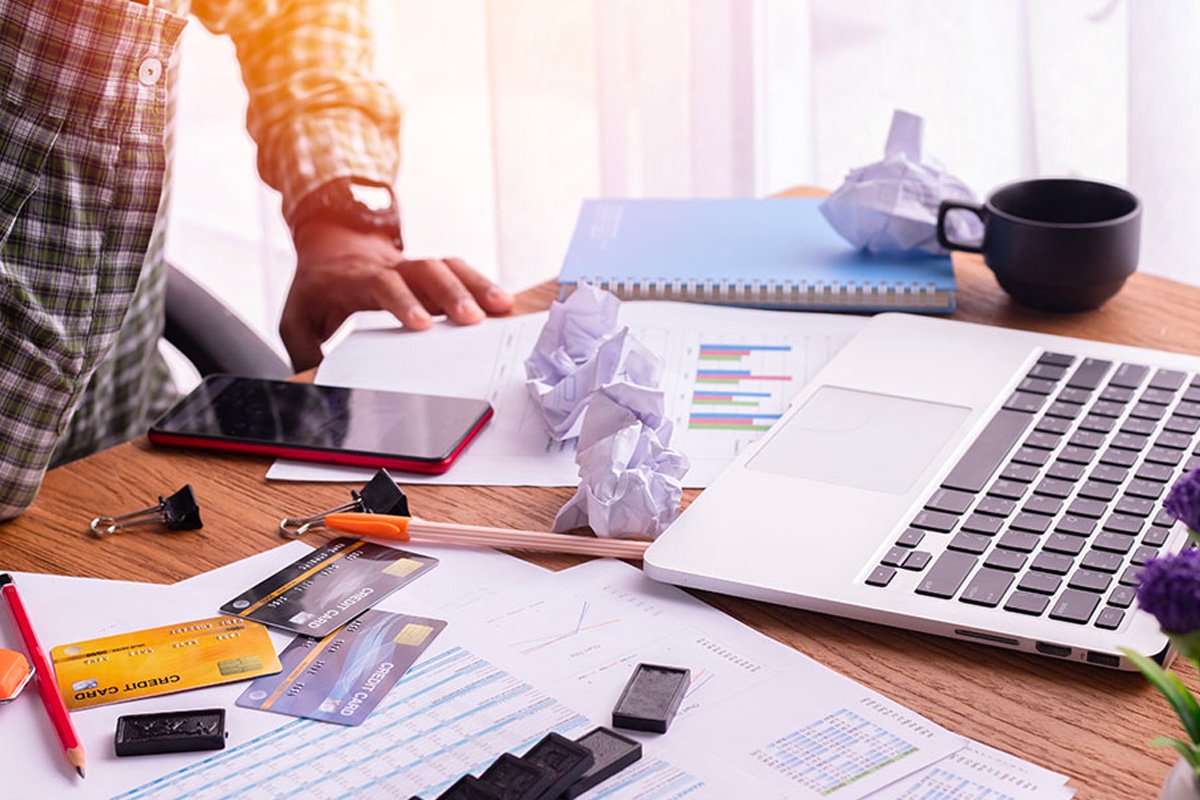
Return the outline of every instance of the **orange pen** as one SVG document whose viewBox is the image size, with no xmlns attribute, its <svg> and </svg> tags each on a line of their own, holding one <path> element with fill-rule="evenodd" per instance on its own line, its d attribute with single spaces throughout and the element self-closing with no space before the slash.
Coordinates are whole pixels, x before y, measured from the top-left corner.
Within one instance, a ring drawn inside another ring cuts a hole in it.
<svg viewBox="0 0 1200 800">
<path fill-rule="evenodd" d="M 502 549 L 516 549 L 600 556 L 641 560 L 651 542 L 645 540 L 609 539 L 578 535 L 433 522 L 400 516 L 353 512 L 327 514 L 321 520 L 324 526 L 331 530 L 362 536 L 405 541 L 417 539 L 454 544 L 491 546 Z"/>
</svg>

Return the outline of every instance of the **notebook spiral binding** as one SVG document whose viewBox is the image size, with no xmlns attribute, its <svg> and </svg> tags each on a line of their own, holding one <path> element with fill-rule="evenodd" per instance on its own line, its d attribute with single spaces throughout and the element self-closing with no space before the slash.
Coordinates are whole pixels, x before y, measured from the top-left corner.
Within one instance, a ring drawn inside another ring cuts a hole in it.
<svg viewBox="0 0 1200 800">
<path fill-rule="evenodd" d="M 933 283 L 854 282 L 845 284 L 804 282 L 760 281 L 667 280 L 644 277 L 639 279 L 619 278 L 582 279 L 578 283 L 588 283 L 613 293 L 622 300 L 664 300 L 766 308 L 778 308 L 822 310 L 873 310 L 923 308 L 946 305 L 952 302 L 951 293 L 937 288 Z"/>
</svg>

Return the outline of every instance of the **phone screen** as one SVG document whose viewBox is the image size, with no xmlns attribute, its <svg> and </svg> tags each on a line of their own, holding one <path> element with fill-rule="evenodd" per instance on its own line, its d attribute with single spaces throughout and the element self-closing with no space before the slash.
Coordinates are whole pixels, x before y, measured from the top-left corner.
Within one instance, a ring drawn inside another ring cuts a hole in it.
<svg viewBox="0 0 1200 800">
<path fill-rule="evenodd" d="M 337 387 L 212 375 L 154 425 L 152 435 L 157 432 L 203 438 L 316 450 L 377 454 L 434 462 L 448 458 L 491 412 L 489 403 L 479 400 Z"/>
</svg>

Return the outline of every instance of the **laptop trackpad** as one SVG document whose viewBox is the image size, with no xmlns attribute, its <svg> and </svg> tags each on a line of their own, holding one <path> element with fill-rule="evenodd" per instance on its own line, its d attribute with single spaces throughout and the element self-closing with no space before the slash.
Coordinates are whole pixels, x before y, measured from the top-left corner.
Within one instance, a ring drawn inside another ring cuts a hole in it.
<svg viewBox="0 0 1200 800">
<path fill-rule="evenodd" d="M 778 430 L 747 464 L 747 469 L 894 494 L 906 494 L 971 412 L 968 408 L 914 399 L 824 386 L 806 401 L 805 405 Z"/>
</svg>

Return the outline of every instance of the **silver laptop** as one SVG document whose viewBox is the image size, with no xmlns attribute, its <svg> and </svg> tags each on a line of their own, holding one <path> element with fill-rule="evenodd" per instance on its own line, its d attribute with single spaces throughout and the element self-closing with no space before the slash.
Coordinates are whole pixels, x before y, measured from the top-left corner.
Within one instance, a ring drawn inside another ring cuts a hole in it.
<svg viewBox="0 0 1200 800">
<path fill-rule="evenodd" d="M 878 315 L 801 391 L 777 424 L 738 458 L 647 551 L 644 570 L 656 580 L 1105 666 L 1132 669 L 1118 647 L 1165 657 L 1168 643 L 1151 616 L 1137 609 L 1134 596 L 1140 566 L 1156 555 L 1177 551 L 1186 544 L 1186 530 L 1162 510 L 1162 501 L 1173 480 L 1200 463 L 1200 357 L 898 314 Z"/>
</svg>

